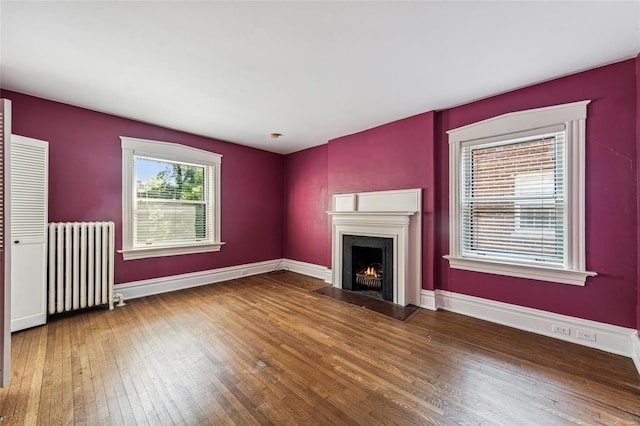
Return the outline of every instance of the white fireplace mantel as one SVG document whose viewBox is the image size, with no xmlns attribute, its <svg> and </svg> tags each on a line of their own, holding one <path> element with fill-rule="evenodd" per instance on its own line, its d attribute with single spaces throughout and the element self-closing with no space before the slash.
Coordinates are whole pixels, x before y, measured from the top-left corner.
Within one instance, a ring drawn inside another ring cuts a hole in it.
<svg viewBox="0 0 640 426">
<path fill-rule="evenodd" d="M 334 287 L 342 288 L 342 279 L 343 235 L 349 235 L 393 238 L 394 252 L 393 303 L 405 306 L 409 304 L 419 305 L 421 284 L 421 189 L 407 189 L 405 190 L 371 192 L 348 194 L 337 194 L 333 196 L 333 210 L 328 213 L 332 220 L 332 283 Z"/>
</svg>

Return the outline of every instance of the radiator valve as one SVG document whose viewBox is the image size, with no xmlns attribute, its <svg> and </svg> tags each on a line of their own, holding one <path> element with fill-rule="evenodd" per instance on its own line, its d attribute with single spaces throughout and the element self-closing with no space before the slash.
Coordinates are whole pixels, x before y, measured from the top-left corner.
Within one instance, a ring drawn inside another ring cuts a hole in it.
<svg viewBox="0 0 640 426">
<path fill-rule="evenodd" d="M 125 301 L 124 303 L 124 298 L 123 294 L 117 293 L 115 294 L 114 295 L 114 301 L 117 301 L 116 307 L 122 307 L 126 305 Z"/>
</svg>

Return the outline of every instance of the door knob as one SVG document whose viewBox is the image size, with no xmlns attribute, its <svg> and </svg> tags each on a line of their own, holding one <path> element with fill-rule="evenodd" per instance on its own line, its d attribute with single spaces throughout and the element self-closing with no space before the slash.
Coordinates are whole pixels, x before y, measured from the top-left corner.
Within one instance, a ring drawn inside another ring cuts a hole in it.
<svg viewBox="0 0 640 426">
<path fill-rule="evenodd" d="M 14 240 L 14 244 L 19 244 L 20 241 L 18 240 Z"/>
</svg>

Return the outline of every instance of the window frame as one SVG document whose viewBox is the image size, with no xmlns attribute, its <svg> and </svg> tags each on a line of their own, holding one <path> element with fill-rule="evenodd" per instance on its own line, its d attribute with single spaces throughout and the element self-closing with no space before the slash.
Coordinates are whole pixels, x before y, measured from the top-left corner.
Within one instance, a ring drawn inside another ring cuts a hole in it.
<svg viewBox="0 0 640 426">
<path fill-rule="evenodd" d="M 220 240 L 220 172 L 222 155 L 199 149 L 179 144 L 121 136 L 122 166 L 122 249 L 117 251 L 127 260 L 220 251 L 223 244 Z M 213 193 L 211 197 L 212 211 L 212 239 L 201 243 L 166 245 L 151 247 L 134 247 L 134 209 L 136 205 L 136 184 L 134 172 L 135 164 L 135 156 L 139 156 L 157 160 L 191 164 L 210 168 L 212 184 L 210 184 Z"/>
<path fill-rule="evenodd" d="M 587 109 L 590 100 L 508 113 L 447 131 L 449 138 L 449 167 L 450 215 L 449 232 L 450 253 L 443 257 L 448 260 L 451 268 L 493 274 L 584 286 L 587 277 L 598 275 L 585 269 L 585 144 Z M 462 254 L 462 218 L 461 214 L 462 194 L 462 154 L 463 144 L 487 144 L 540 134 L 562 125 L 565 132 L 565 149 L 566 167 L 565 174 L 566 196 L 566 220 L 565 224 L 566 240 L 564 265 L 534 265 L 512 259 L 480 259 Z"/>
</svg>

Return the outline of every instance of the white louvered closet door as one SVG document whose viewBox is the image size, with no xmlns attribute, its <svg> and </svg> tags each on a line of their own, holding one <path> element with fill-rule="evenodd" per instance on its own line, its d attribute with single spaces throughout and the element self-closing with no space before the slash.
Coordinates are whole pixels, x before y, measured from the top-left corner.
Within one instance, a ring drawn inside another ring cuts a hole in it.
<svg viewBox="0 0 640 426">
<path fill-rule="evenodd" d="M 46 323 L 46 247 L 48 212 L 48 142 L 12 135 L 11 146 L 11 189 L 11 233 L 9 241 L 12 249 L 11 268 L 12 332 Z"/>
</svg>

